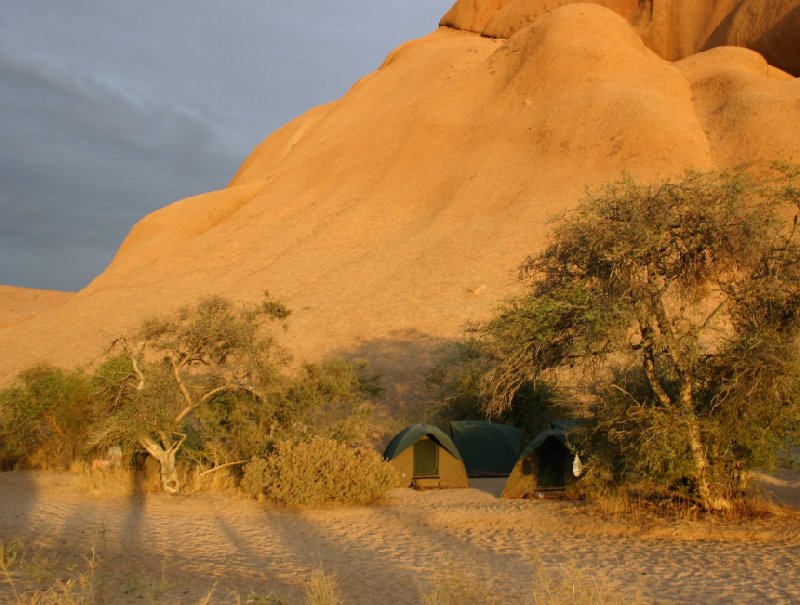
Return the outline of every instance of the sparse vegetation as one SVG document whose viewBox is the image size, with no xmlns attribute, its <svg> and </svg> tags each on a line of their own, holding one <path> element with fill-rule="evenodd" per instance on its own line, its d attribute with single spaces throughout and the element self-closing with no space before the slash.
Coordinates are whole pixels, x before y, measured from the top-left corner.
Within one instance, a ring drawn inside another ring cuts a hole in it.
<svg viewBox="0 0 800 605">
<path fill-rule="evenodd" d="M 104 605 L 116 602 L 115 592 L 108 586 L 101 555 L 93 548 L 83 559 L 83 564 L 76 566 L 63 566 L 54 561 L 47 561 L 47 569 L 43 570 L 42 555 L 30 552 L 20 541 L 14 540 L 8 543 L 0 542 L 0 579 L 11 589 L 8 602 L 0 592 L 0 599 L 15 605 Z M 233 590 L 222 590 L 215 584 L 197 601 L 180 601 L 197 605 L 286 605 L 290 602 L 286 597 L 275 592 L 261 593 L 250 591 L 243 594 Z M 142 576 L 126 577 L 125 594 L 135 595 L 146 602 L 160 601 L 175 593 L 178 587 L 175 581 L 167 577 L 166 569 L 162 569 L 160 577 Z M 338 584 L 335 576 L 320 567 L 309 576 L 304 588 L 307 605 L 342 605 Z M 180 593 L 186 594 L 182 587 Z"/>
<path fill-rule="evenodd" d="M 517 578 L 518 584 L 513 587 L 516 592 L 525 592 L 524 596 L 514 601 L 531 605 L 559 605 L 563 604 L 580 605 L 639 605 L 647 602 L 634 587 L 625 587 L 601 573 L 593 573 L 576 564 L 566 565 L 557 570 L 549 570 L 534 556 L 529 577 Z M 498 587 L 492 585 L 488 579 L 477 576 L 474 571 L 451 564 L 445 564 L 435 576 L 431 585 L 423 588 L 423 602 L 427 605 L 461 605 L 467 603 L 485 605 L 500 605 L 508 600 L 506 593 L 497 593 Z"/>
<path fill-rule="evenodd" d="M 103 581 L 95 574 L 99 561 L 93 548 L 84 559 L 84 565 L 78 570 L 65 571 L 58 569 L 57 563 L 43 558 L 41 554 L 29 552 L 23 543 L 17 540 L 6 543 L 0 542 L 0 573 L 6 585 L 10 586 L 14 605 L 86 605 L 106 602 L 103 595 Z M 44 584 L 44 588 L 30 588 Z"/>
<path fill-rule="evenodd" d="M 15 383 L 0 392 L 0 462 L 7 467 L 84 468 L 89 489 L 105 493 L 128 493 L 150 489 L 133 459 L 136 452 L 145 451 L 159 463 L 161 488 L 174 494 L 186 487 L 195 491 L 238 484 L 242 465 L 271 453 L 277 444 L 288 439 L 305 440 L 319 436 L 362 447 L 371 442 L 373 400 L 381 393 L 377 377 L 366 372 L 366 363 L 335 360 L 288 369 L 288 355 L 277 342 L 274 325 L 287 317 L 290 311 L 267 296 L 259 305 L 237 305 L 221 296 L 209 296 L 164 317 L 148 318 L 133 334 L 115 340 L 106 359 L 91 374 L 78 370 L 69 372 L 48 366 L 37 366 L 20 374 Z M 99 460 L 103 472 L 93 470 L 84 460 L 113 446 L 126 453 L 124 468 Z"/>
</svg>

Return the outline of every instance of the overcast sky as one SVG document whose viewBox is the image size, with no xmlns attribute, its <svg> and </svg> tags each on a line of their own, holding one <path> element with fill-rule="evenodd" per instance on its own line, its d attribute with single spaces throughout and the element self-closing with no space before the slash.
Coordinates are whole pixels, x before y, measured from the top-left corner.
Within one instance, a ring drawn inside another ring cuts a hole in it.
<svg viewBox="0 0 800 605">
<path fill-rule="evenodd" d="M 79 290 L 103 270 L 134 223 L 148 213 L 177 199 L 225 186 L 247 155 L 266 135 L 309 108 L 339 98 L 359 78 L 378 67 L 388 53 L 400 43 L 432 32 L 454 0 L 294 0 L 288 3 L 269 0 L 0 0 L 0 284 L 64 290 Z"/>
</svg>

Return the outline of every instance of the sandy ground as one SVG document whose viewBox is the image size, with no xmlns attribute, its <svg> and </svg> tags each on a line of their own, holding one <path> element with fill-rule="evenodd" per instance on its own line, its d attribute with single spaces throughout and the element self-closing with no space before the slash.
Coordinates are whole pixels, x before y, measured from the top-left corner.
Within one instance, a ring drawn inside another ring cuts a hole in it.
<svg viewBox="0 0 800 605">
<path fill-rule="evenodd" d="M 661 522 L 633 526 L 591 515 L 583 503 L 552 501 L 500 501 L 489 492 L 498 490 L 497 479 L 479 482 L 480 489 L 417 492 L 409 489 L 395 489 L 383 503 L 367 507 L 304 511 L 275 510 L 257 502 L 224 495 L 95 497 L 80 488 L 80 478 L 69 474 L 16 472 L 0 474 L 0 540 L 7 542 L 16 537 L 62 567 L 85 565 L 82 558 L 95 548 L 99 565 L 95 576 L 106 603 L 195 603 L 214 585 L 217 602 L 228 602 L 231 591 L 282 594 L 292 603 L 303 602 L 303 590 L 311 574 L 319 568 L 335 575 L 346 603 L 418 604 L 442 576 L 467 578 L 469 582 L 493 587 L 503 603 L 530 603 L 531 579 L 564 575 L 582 582 L 617 583 L 635 587 L 643 597 L 662 603 L 800 603 L 800 521 L 794 514 L 740 525 Z M 13 598 L 8 577 L 0 582 L 0 602 Z"/>
</svg>

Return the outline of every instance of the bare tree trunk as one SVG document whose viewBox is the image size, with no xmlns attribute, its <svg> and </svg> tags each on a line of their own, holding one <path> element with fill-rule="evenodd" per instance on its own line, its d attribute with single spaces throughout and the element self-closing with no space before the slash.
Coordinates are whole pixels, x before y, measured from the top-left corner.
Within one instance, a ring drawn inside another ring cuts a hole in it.
<svg viewBox="0 0 800 605">
<path fill-rule="evenodd" d="M 170 443 L 166 435 L 161 435 L 161 444 L 149 437 L 141 437 L 139 441 L 148 453 L 159 462 L 160 468 L 160 474 L 162 489 L 167 492 L 174 495 L 180 492 L 181 486 L 178 476 L 176 465 L 176 454 L 186 437 L 185 435 L 180 435 L 180 439 L 174 443 Z"/>
<path fill-rule="evenodd" d="M 658 326 L 668 343 L 667 349 L 674 365 L 678 370 L 680 378 L 680 389 L 677 403 L 687 427 L 687 434 L 693 466 L 694 476 L 690 478 L 695 482 L 698 497 L 701 505 L 705 510 L 716 511 L 730 509 L 730 502 L 726 499 L 713 494 L 708 477 L 708 460 L 703 444 L 699 425 L 694 409 L 694 395 L 690 376 L 674 344 L 674 338 L 665 312 L 660 304 L 655 305 L 659 312 L 656 313 Z M 643 364 L 646 377 L 651 388 L 662 406 L 677 412 L 676 405 L 661 384 L 657 377 L 653 347 L 653 329 L 647 321 L 640 321 L 644 357 Z"/>
<path fill-rule="evenodd" d="M 701 505 L 706 511 L 718 511 L 730 508 L 730 501 L 712 492 L 708 474 L 708 460 L 694 406 L 694 394 L 690 368 L 685 359 L 663 301 L 663 290 L 651 289 L 652 310 L 656 324 L 664 342 L 666 352 L 677 372 L 680 383 L 678 401 L 683 418 L 687 426 L 687 434 L 694 471 L 694 478 L 698 498 Z M 645 368 L 647 372 L 647 354 Z M 646 322 L 648 329 L 652 326 Z"/>
<path fill-rule="evenodd" d="M 690 450 L 694 468 L 694 479 L 701 506 L 708 511 L 717 511 L 729 509 L 731 505 L 729 501 L 721 496 L 713 493 L 708 478 L 708 460 L 703 444 L 699 425 L 693 407 L 693 394 L 691 385 L 688 378 L 684 377 L 681 381 L 680 394 L 680 401 L 685 421 L 687 425 Z"/>
</svg>

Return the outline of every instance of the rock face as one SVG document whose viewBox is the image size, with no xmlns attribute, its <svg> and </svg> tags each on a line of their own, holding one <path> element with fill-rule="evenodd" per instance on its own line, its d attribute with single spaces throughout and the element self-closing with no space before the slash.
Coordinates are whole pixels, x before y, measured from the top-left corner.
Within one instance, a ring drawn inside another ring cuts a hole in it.
<svg viewBox="0 0 800 605">
<path fill-rule="evenodd" d="M 667 177 L 691 168 L 708 169 L 783 158 L 800 161 L 800 81 L 772 66 L 752 49 L 723 47 L 691 55 L 710 40 L 702 36 L 747 30 L 770 21 L 743 11 L 751 2 L 728 2 L 734 9 L 724 14 L 722 2 L 696 16 L 691 2 L 647 3 L 617 1 L 589 4 L 537 1 L 458 1 L 443 22 L 451 25 L 393 51 L 380 69 L 361 80 L 339 101 L 314 109 L 275 132 L 253 151 L 226 189 L 173 203 L 136 224 L 107 270 L 67 302 L 28 321 L 0 329 L 0 358 L 0 375 L 5 376 L 44 356 L 64 365 L 93 360 L 109 340 L 147 315 L 193 301 L 203 293 L 222 292 L 239 299 L 256 299 L 265 288 L 295 310 L 285 339 L 299 359 L 341 355 L 367 357 L 384 376 L 390 401 L 413 401 L 427 354 L 438 342 L 458 335 L 467 320 L 485 318 L 500 298 L 514 291 L 517 264 L 544 244 L 551 219 L 573 206 L 586 190 L 629 173 L 640 179 Z M 651 24 L 666 23 L 643 37 L 639 24 L 647 13 Z M 674 40 L 655 31 L 681 31 L 681 41 Z M 653 42 L 663 39 L 670 54 Z M 794 15 L 786 7 L 774 15 Z M 472 32 L 494 32 L 496 39 Z"/>
<path fill-rule="evenodd" d="M 687 57 L 700 51 L 726 45 L 746 47 L 760 52 L 769 63 L 797 76 L 800 75 L 800 0 L 582 0 L 610 9 L 625 18 L 638 32 L 648 46 L 663 58 L 672 61 Z M 442 20 L 442 25 L 497 38 L 509 38 L 541 17 L 567 4 L 575 4 L 576 0 L 458 0 Z"/>
<path fill-rule="evenodd" d="M 66 292 L 30 289 L 5 286 L 0 286 L 0 329 L 6 328 L 19 323 L 25 322 L 66 302 L 71 298 L 72 293 Z"/>
</svg>

